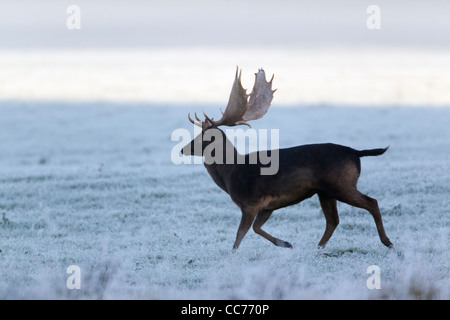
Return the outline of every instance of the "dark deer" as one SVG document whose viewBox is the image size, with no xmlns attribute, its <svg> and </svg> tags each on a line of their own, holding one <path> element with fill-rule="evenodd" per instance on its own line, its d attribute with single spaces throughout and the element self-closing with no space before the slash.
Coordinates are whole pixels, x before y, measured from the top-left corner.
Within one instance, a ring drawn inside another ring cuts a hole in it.
<svg viewBox="0 0 450 320">
<path fill-rule="evenodd" d="M 365 150 L 360 151 L 344 146 L 329 143 L 325 144 L 314 144 L 270 151 L 278 151 L 279 171 L 272 175 L 260 175 L 260 168 L 265 166 L 258 161 L 254 164 L 239 162 L 235 159 L 248 160 L 251 154 L 241 155 L 218 126 L 248 125 L 247 121 L 259 119 L 267 112 L 273 98 L 272 81 L 267 82 L 262 68 L 256 75 L 255 83 L 251 95 L 247 94 L 241 83 L 241 73 L 237 71 L 227 107 L 221 119 L 216 121 L 204 114 L 205 120 L 201 121 L 195 113 L 196 121 L 187 116 L 192 123 L 202 128 L 202 132 L 181 150 L 182 154 L 189 156 L 205 156 L 205 167 L 216 184 L 227 193 L 242 212 L 242 216 L 233 249 L 237 249 L 252 224 L 255 232 L 280 247 L 292 248 L 291 243 L 275 238 L 261 228 L 275 210 L 298 203 L 317 194 L 326 220 L 326 229 L 318 245 L 322 249 L 329 240 L 339 223 L 337 200 L 356 207 L 366 209 L 373 216 L 381 242 L 388 247 L 393 247 L 385 232 L 379 208 L 376 200 L 358 191 L 357 184 L 361 169 L 360 158 L 366 156 L 377 156 L 382 154 L 389 148 Z M 225 150 L 233 150 L 232 163 L 224 161 L 217 163 L 208 163 L 205 150 L 215 139 L 204 139 L 210 130 L 216 130 L 222 137 L 222 154 L 225 155 Z M 258 151 L 256 155 L 259 160 L 262 151 Z"/>
</svg>

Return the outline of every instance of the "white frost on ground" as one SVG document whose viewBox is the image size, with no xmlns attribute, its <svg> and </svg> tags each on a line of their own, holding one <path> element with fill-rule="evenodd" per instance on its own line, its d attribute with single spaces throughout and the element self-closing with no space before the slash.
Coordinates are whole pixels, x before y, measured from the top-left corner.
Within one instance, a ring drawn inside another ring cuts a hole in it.
<svg viewBox="0 0 450 320">
<path fill-rule="evenodd" d="M 240 217 L 239 211 L 226 194 L 216 186 L 201 165 L 173 165 L 170 158 L 171 149 L 177 143 L 170 141 L 171 132 L 180 126 L 191 130 L 185 111 L 206 111 L 212 116 L 218 113 L 218 106 L 194 105 L 187 107 L 141 104 L 1 102 L 0 107 L 0 228 L 0 299 L 27 298 L 95 299 L 104 298 L 257 299 L 346 298 L 363 299 L 450 298 L 449 254 L 450 130 L 450 109 L 416 108 L 332 108 L 328 107 L 274 108 L 261 120 L 254 123 L 255 128 L 280 128 L 280 147 L 319 142 L 335 142 L 359 149 L 392 146 L 384 156 L 363 159 L 359 189 L 378 200 L 388 235 L 396 247 L 390 251 L 380 243 L 372 217 L 366 211 L 339 204 L 341 222 L 323 253 L 315 248 L 324 231 L 325 221 L 316 196 L 298 205 L 277 211 L 265 225 L 268 232 L 293 244 L 292 250 L 276 247 L 250 230 L 236 253 L 231 250 Z M 81 290 L 68 290 L 66 268 L 73 264 L 80 266 L 82 274 Z M 367 268 L 370 264 L 381 267 L 381 290 L 370 290 L 366 288 Z"/>
</svg>

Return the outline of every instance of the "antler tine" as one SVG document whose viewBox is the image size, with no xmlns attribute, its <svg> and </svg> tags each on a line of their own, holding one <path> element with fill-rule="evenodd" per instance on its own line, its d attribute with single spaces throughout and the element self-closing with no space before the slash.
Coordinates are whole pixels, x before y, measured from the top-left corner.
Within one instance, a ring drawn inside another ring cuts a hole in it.
<svg viewBox="0 0 450 320">
<path fill-rule="evenodd" d="M 214 122 L 213 118 L 209 118 L 205 113 L 204 111 L 203 114 L 204 116 L 208 122 L 213 123 Z"/>
<path fill-rule="evenodd" d="M 237 125 L 245 125 L 252 129 L 252 126 L 250 124 L 245 121 L 240 121 L 235 124 Z"/>
<path fill-rule="evenodd" d="M 188 117 L 189 121 L 193 124 L 195 124 L 194 120 L 191 119 L 190 114 L 191 113 L 188 113 Z"/>
<path fill-rule="evenodd" d="M 188 118 L 191 123 L 197 126 L 202 127 L 201 120 L 199 124 L 199 122 L 196 122 L 193 120 L 192 119 L 190 116 L 190 113 L 188 113 Z M 198 121 L 198 117 L 196 117 L 197 119 Z"/>
</svg>

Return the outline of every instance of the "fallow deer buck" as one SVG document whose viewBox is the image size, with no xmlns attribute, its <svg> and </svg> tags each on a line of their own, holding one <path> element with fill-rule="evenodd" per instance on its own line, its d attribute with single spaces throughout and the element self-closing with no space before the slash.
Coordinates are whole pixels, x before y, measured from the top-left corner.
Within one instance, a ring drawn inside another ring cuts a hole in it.
<svg viewBox="0 0 450 320">
<path fill-rule="evenodd" d="M 339 222 L 337 207 L 337 200 L 369 211 L 373 217 L 382 243 L 389 248 L 393 246 L 385 233 L 377 201 L 357 190 L 357 183 L 360 173 L 360 158 L 366 156 L 377 156 L 382 154 L 389 148 L 365 150 L 360 151 L 344 146 L 329 143 L 305 145 L 278 150 L 279 171 L 272 175 L 261 175 L 259 170 L 264 165 L 259 162 L 252 164 L 247 161 L 236 161 L 236 159 L 247 160 L 253 154 L 241 155 L 218 126 L 248 125 L 247 121 L 259 119 L 267 112 L 273 98 L 272 80 L 267 83 L 264 72 L 261 68 L 257 73 L 252 93 L 248 96 L 241 83 L 241 72 L 236 74 L 227 106 L 220 120 L 216 121 L 204 114 L 206 120 L 202 121 L 195 114 L 196 122 L 188 115 L 189 121 L 202 128 L 202 132 L 181 150 L 182 154 L 188 156 L 209 156 L 203 152 L 214 139 L 203 139 L 209 130 L 216 130 L 222 135 L 224 162 L 208 163 L 206 157 L 204 165 L 215 183 L 226 192 L 242 211 L 242 216 L 233 249 L 237 249 L 245 235 L 253 223 L 253 230 L 277 246 L 291 248 L 291 243 L 275 238 L 261 228 L 275 210 L 298 203 L 317 194 L 326 220 L 326 229 L 318 245 L 320 249 L 324 247 L 332 235 Z M 225 161 L 225 151 L 228 147 L 233 153 L 234 162 Z M 256 155 L 259 160 L 261 151 L 257 151 Z"/>
</svg>

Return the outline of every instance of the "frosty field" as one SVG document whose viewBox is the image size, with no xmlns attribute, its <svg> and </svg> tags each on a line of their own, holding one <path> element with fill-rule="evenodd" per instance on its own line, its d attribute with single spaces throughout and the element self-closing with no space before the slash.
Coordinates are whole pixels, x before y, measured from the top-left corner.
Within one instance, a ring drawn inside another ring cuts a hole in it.
<svg viewBox="0 0 450 320">
<path fill-rule="evenodd" d="M 205 111 L 213 116 L 219 111 L 216 105 L 183 105 L 108 103 L 6 102 L 0 105 L 0 299 L 26 298 L 57 299 L 395 299 L 450 299 L 449 251 L 450 215 L 450 108 L 353 108 L 318 106 L 300 107 L 273 107 L 264 118 L 254 123 L 254 128 L 280 128 L 280 148 L 310 143 L 331 142 L 362 149 L 391 146 L 387 153 L 379 157 L 363 158 L 359 190 L 378 200 L 387 233 L 396 248 L 390 251 L 380 243 L 371 214 L 363 210 L 339 204 L 340 224 L 324 251 L 315 248 L 325 228 L 325 220 L 316 196 L 297 205 L 276 211 L 265 226 L 266 231 L 293 244 L 293 250 L 276 247 L 250 230 L 237 252 L 231 250 L 240 219 L 240 211 L 226 194 L 215 185 L 202 165 L 174 165 L 169 155 L 177 142 L 171 141 L 171 132 L 178 128 L 192 129 L 186 112 Z M 66 285 L 68 265 L 79 265 L 82 277 L 80 290 L 69 290 Z M 365 284 L 368 278 L 367 267 L 378 265 L 381 271 L 381 289 L 369 290 Z"/>
</svg>

